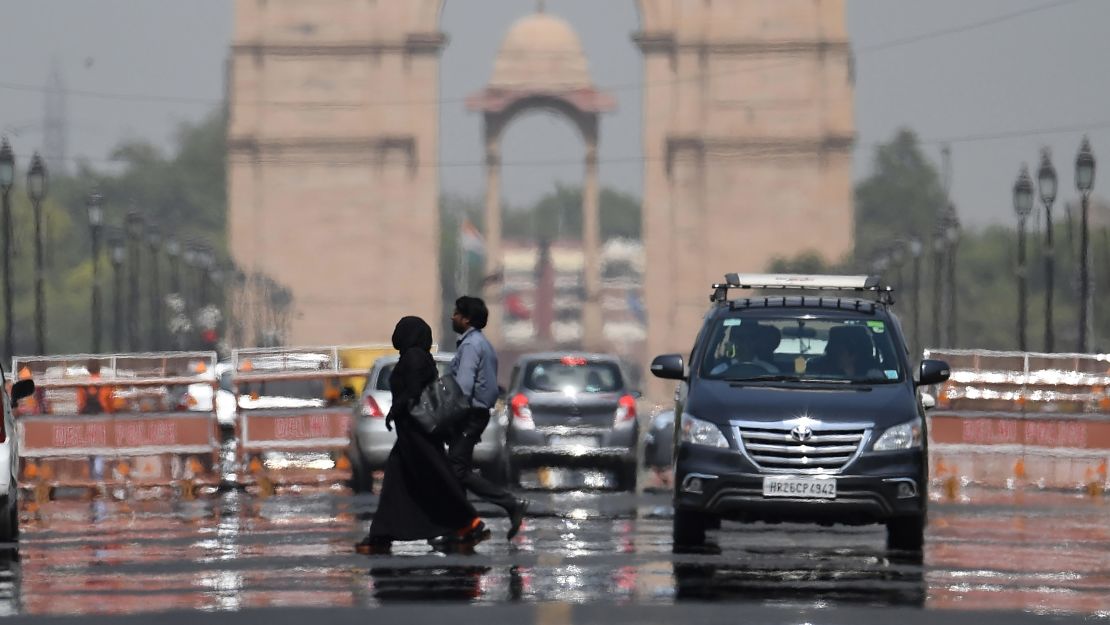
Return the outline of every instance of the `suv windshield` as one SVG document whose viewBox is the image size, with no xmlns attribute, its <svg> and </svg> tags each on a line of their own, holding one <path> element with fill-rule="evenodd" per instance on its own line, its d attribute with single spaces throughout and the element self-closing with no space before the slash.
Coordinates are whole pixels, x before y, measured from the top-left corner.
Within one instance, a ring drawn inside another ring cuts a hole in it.
<svg viewBox="0 0 1110 625">
<path fill-rule="evenodd" d="M 886 321 L 873 319 L 857 319 L 807 314 L 803 317 L 773 316 L 748 317 L 732 316 L 718 318 L 708 330 L 709 341 L 701 363 L 701 378 L 737 381 L 818 381 L 865 384 L 894 383 L 903 379 L 902 367 L 897 357 L 892 332 Z"/>
<path fill-rule="evenodd" d="M 531 390 L 541 392 L 605 393 L 618 391 L 622 388 L 623 382 L 619 366 L 611 362 L 594 362 L 569 357 L 555 360 L 533 362 L 526 368 L 523 383 L 524 387 Z"/>
</svg>

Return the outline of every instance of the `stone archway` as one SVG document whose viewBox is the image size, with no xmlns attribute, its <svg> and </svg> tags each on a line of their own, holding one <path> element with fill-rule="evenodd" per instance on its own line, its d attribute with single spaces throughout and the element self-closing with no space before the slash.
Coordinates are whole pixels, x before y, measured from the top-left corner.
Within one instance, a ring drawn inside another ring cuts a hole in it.
<svg viewBox="0 0 1110 625">
<path fill-rule="evenodd" d="M 598 150 L 600 114 L 615 109 L 615 99 L 594 87 L 588 72 L 588 65 L 577 36 L 565 21 L 543 12 L 542 5 L 539 11 L 516 22 L 508 31 L 497 57 L 492 78 L 486 88 L 468 99 L 468 108 L 483 113 L 483 131 L 486 174 L 485 224 L 486 246 L 485 267 L 487 276 L 502 276 L 501 144 L 504 131 L 516 117 L 531 111 L 551 110 L 569 119 L 580 132 L 585 145 L 582 215 L 583 291 L 581 346 L 586 350 L 603 351 L 600 287 L 600 235 Z M 490 336 L 495 342 L 501 328 L 503 315 L 501 281 L 494 278 L 485 287 L 484 298 L 491 303 Z"/>
<path fill-rule="evenodd" d="M 236 263 L 247 272 L 261 272 L 288 286 L 293 296 L 292 343 L 383 340 L 396 317 L 413 312 L 434 320 L 441 314 L 438 273 L 438 60 L 447 39 L 439 27 L 445 0 L 331 0 L 322 4 L 295 0 L 236 0 L 236 26 L 229 81 L 229 236 Z M 844 24 L 845 0 L 636 0 L 641 30 L 632 37 L 643 54 L 643 233 L 647 256 L 644 290 L 648 325 L 648 353 L 688 352 L 704 314 L 708 286 L 726 271 L 761 271 L 771 258 L 812 250 L 834 260 L 850 249 L 853 218 L 851 152 L 854 137 L 851 51 Z M 348 107 L 325 108 L 269 106 L 271 102 L 307 101 L 357 103 Z M 321 270 L 348 276 L 340 291 L 329 290 Z M 666 399 L 664 384 L 653 382 L 651 396 Z M 389 105 L 396 93 L 417 104 Z M 498 160 L 497 149 L 487 149 L 487 159 Z M 306 205 L 316 210 L 305 220 Z"/>
</svg>

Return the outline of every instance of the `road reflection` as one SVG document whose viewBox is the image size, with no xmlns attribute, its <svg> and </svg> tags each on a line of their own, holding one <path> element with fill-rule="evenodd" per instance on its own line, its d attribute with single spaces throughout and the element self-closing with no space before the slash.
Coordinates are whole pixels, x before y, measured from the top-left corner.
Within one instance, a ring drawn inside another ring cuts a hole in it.
<svg viewBox="0 0 1110 625">
<path fill-rule="evenodd" d="M 512 544 L 502 538 L 508 521 L 494 509 L 480 508 L 495 536 L 469 553 L 438 553 L 421 542 L 396 544 L 392 555 L 365 557 L 352 552 L 376 506 L 375 497 L 325 493 L 258 500 L 237 492 L 202 501 L 60 501 L 25 510 L 19 561 L 0 560 L 0 614 L 121 614 L 173 609 L 211 611 L 280 606 L 332 607 L 434 602 L 489 604 L 520 602 L 663 604 L 686 602 L 739 602 L 791 607 L 886 606 L 925 608 L 1021 609 L 1040 612 L 1110 613 L 1110 535 L 1104 499 L 1023 496 L 1020 502 L 993 494 L 983 504 L 934 502 L 924 558 L 885 551 L 883 529 L 725 523 L 723 531 L 711 533 L 711 547 L 698 553 L 672 553 L 668 495 L 578 491 L 532 492 L 535 513 Z"/>
</svg>

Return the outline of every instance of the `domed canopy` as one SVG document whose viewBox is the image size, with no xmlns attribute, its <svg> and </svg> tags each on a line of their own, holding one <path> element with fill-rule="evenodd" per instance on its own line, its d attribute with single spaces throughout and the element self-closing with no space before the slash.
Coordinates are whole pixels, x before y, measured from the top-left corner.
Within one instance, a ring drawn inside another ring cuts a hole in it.
<svg viewBox="0 0 1110 625">
<path fill-rule="evenodd" d="M 542 12 L 524 17 L 513 24 L 503 41 L 495 63 L 494 73 L 489 88 L 497 89 L 518 90 L 522 89 L 565 90 L 587 89 L 591 84 L 587 62 L 577 35 L 566 21 L 558 17 Z"/>
</svg>

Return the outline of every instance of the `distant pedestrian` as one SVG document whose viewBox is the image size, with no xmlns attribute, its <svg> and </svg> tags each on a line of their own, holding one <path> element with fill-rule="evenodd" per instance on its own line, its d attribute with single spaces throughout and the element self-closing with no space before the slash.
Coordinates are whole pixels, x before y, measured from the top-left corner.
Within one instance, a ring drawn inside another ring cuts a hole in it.
<svg viewBox="0 0 1110 625">
<path fill-rule="evenodd" d="M 99 361 L 95 359 L 89 359 L 86 366 L 91 384 L 78 388 L 76 395 L 77 413 L 82 414 L 91 414 L 113 413 L 116 408 L 115 389 L 110 385 L 99 385 L 101 378 L 101 366 Z"/>
<path fill-rule="evenodd" d="M 515 497 L 512 493 L 482 478 L 473 468 L 473 452 L 489 422 L 491 410 L 498 399 L 497 368 L 497 357 L 492 345 L 481 332 L 488 322 L 488 310 L 482 299 L 463 295 L 456 302 L 452 317 L 452 327 L 460 336 L 450 368 L 464 394 L 470 397 L 472 407 L 456 429 L 448 437 L 448 457 L 455 473 L 466 489 L 483 499 L 505 509 L 510 519 L 510 528 L 506 537 L 511 540 L 519 530 L 529 502 Z"/>
<path fill-rule="evenodd" d="M 488 537 L 488 533 L 449 464 L 441 441 L 433 440 L 412 419 L 409 408 L 425 387 L 437 378 L 438 370 L 430 351 L 432 344 L 432 330 L 421 318 L 409 316 L 399 320 L 392 337 L 393 346 L 400 352 L 400 357 L 389 378 L 393 402 L 386 420 L 387 429 L 396 427 L 397 439 L 387 460 L 379 504 L 367 537 L 355 546 L 362 553 L 387 553 L 393 541 L 426 539 L 434 543 L 473 543 Z"/>
</svg>

